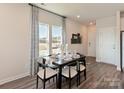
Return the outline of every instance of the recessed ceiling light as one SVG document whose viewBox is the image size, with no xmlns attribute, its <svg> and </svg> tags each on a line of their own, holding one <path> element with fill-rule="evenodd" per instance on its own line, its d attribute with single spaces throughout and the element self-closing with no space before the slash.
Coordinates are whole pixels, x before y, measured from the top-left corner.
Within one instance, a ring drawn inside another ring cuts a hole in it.
<svg viewBox="0 0 124 93">
<path fill-rule="evenodd" d="M 80 18 L 80 15 L 77 15 L 77 18 Z"/>
</svg>

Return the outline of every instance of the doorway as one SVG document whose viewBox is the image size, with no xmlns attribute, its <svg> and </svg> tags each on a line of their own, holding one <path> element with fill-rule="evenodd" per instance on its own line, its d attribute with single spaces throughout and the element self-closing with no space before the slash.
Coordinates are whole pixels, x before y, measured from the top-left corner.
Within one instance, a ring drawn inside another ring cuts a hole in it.
<svg viewBox="0 0 124 93">
<path fill-rule="evenodd" d="M 97 44 L 98 48 L 97 46 L 97 54 L 100 62 L 109 63 L 107 64 L 112 64 L 116 65 L 115 60 L 115 27 L 106 27 L 97 29 L 98 30 L 97 33 L 98 37 L 97 38 L 98 41 Z"/>
<path fill-rule="evenodd" d="M 96 57 L 96 25 L 92 25 L 88 26 L 88 56 L 92 57 Z"/>
</svg>

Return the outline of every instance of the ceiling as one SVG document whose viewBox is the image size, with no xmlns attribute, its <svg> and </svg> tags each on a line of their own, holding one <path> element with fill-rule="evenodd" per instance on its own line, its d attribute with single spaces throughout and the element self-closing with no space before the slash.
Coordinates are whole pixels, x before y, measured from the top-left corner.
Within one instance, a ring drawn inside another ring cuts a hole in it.
<svg viewBox="0 0 124 93">
<path fill-rule="evenodd" d="M 116 15 L 116 11 L 120 10 L 123 11 L 124 9 L 124 3 L 47 3 L 43 4 L 39 3 L 41 4 L 35 4 L 40 7 L 56 13 L 63 15 L 69 18 L 79 22 L 82 23 L 84 23 L 96 20 L 96 19 L 100 19 L 100 18 L 112 16 Z M 77 18 L 77 15 L 80 15 L 80 18 Z"/>
</svg>

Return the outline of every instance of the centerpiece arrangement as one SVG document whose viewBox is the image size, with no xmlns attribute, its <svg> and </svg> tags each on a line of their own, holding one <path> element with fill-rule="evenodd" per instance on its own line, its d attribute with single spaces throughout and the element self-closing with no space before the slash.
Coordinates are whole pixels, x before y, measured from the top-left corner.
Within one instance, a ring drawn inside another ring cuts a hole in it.
<svg viewBox="0 0 124 93">
<path fill-rule="evenodd" d="M 67 60 L 72 60 L 72 58 L 77 58 L 81 56 L 77 55 L 76 50 L 70 51 L 69 53 L 68 48 L 68 44 L 64 44 L 66 45 L 61 45 L 61 55 L 60 55 L 62 59 Z"/>
<path fill-rule="evenodd" d="M 68 53 L 68 44 L 64 44 L 66 45 L 62 44 L 61 47 L 61 54 L 62 56 Z"/>
</svg>

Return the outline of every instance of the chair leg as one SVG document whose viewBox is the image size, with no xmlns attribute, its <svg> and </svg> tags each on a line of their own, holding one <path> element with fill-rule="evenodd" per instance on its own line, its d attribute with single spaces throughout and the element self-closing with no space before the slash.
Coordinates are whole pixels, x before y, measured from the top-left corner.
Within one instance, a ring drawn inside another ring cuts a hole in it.
<svg viewBox="0 0 124 93">
<path fill-rule="evenodd" d="M 53 78 L 53 83 L 54 81 L 54 76 Z"/>
<path fill-rule="evenodd" d="M 86 68 L 84 71 L 84 76 L 86 81 Z"/>
<path fill-rule="evenodd" d="M 45 81 L 43 81 L 43 89 L 45 89 Z"/>
<path fill-rule="evenodd" d="M 80 72 L 79 74 L 79 86 L 80 84 Z"/>
<path fill-rule="evenodd" d="M 69 90 L 71 87 L 71 79 L 69 79 Z"/>
<path fill-rule="evenodd" d="M 79 75 L 77 75 L 77 88 L 79 84 L 78 82 L 78 79 Z"/>
<path fill-rule="evenodd" d="M 67 77 L 66 79 L 65 77 L 67 83 L 68 80 Z"/>
<path fill-rule="evenodd" d="M 50 84 L 50 80 L 49 78 L 49 82 Z"/>
<path fill-rule="evenodd" d="M 39 79 L 37 74 L 36 86 L 36 89 L 38 89 L 38 79 Z"/>
<path fill-rule="evenodd" d="M 57 87 L 57 74 L 56 76 L 56 89 Z"/>
</svg>

